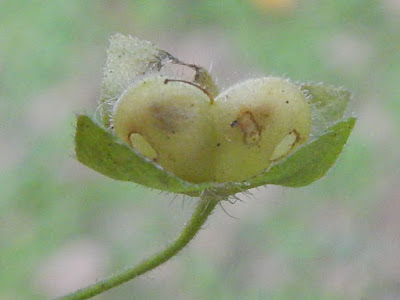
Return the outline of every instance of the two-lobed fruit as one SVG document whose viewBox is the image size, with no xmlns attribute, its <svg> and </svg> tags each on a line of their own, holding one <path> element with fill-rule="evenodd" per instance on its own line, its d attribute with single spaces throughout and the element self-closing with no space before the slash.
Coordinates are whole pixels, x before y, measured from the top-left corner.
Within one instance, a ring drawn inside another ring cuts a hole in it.
<svg viewBox="0 0 400 300">
<path fill-rule="evenodd" d="M 189 182 L 216 182 L 241 181 L 259 174 L 269 167 L 272 161 L 283 158 L 308 139 L 311 121 L 307 100 L 297 86 L 282 78 L 270 77 L 247 80 L 228 89 L 214 99 L 204 90 L 191 83 L 177 80 L 170 80 L 161 76 L 153 76 L 140 81 L 126 91 L 117 102 L 114 109 L 113 125 L 115 134 L 130 145 L 144 156 L 152 160 L 166 170 Z"/>
</svg>

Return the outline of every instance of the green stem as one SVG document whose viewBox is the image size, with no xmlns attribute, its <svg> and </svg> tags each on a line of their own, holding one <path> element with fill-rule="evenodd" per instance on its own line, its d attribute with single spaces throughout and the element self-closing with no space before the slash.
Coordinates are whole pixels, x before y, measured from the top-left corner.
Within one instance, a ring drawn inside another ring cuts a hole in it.
<svg viewBox="0 0 400 300">
<path fill-rule="evenodd" d="M 185 226 L 176 240 L 165 249 L 145 260 L 136 266 L 125 270 L 118 274 L 112 276 L 99 282 L 57 299 L 62 300 L 74 300 L 87 299 L 99 294 L 119 285 L 143 274 L 157 267 L 165 262 L 182 250 L 194 237 L 204 224 L 208 217 L 220 200 L 219 198 L 211 196 L 204 196 L 199 201 L 189 221 Z"/>
</svg>

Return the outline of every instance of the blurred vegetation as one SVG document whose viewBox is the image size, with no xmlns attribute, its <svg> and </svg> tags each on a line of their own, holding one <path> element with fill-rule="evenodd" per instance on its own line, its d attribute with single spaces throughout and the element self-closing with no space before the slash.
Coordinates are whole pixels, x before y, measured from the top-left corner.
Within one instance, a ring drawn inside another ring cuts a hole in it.
<svg viewBox="0 0 400 300">
<path fill-rule="evenodd" d="M 352 110 L 360 118 L 348 145 L 335 167 L 325 178 L 309 187 L 300 189 L 262 188 L 251 197 L 239 196 L 247 202 L 224 207 L 240 220 L 232 219 L 219 208 L 210 219 L 206 228 L 182 254 L 151 274 L 111 291 L 95 299 L 395 299 L 400 298 L 400 186 L 400 141 L 398 137 L 400 133 L 400 3 L 388 0 L 318 1 L 314 0 L 180 1 L 175 0 L 143 1 L 5 1 L 0 2 L 0 215 L 0 300 L 51 298 L 72 290 L 138 261 L 174 238 L 191 212 L 193 200 L 164 195 L 130 184 L 113 181 L 79 165 L 73 158 L 73 139 L 75 112 L 88 111 L 91 115 L 96 109 L 108 37 L 115 32 L 134 35 L 154 42 L 185 61 L 213 66 L 218 82 L 225 87 L 239 80 L 263 74 L 284 75 L 296 81 L 327 82 L 348 88 L 355 94 Z"/>
</svg>

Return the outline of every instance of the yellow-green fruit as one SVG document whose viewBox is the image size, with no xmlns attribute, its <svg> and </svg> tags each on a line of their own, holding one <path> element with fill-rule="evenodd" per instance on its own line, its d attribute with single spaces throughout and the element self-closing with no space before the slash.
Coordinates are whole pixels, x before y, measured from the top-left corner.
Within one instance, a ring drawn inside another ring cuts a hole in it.
<svg viewBox="0 0 400 300">
<path fill-rule="evenodd" d="M 166 170 L 189 182 L 201 182 L 210 181 L 215 164 L 212 145 L 215 138 L 210 111 L 211 102 L 209 97 L 200 89 L 188 83 L 170 80 L 160 76 L 155 76 L 142 81 L 127 90 L 119 99 L 114 110 L 114 131 L 118 137 L 130 144 L 136 150 L 161 166 Z"/>
<path fill-rule="evenodd" d="M 241 181 L 258 174 L 267 169 L 271 162 L 287 156 L 293 149 L 306 141 L 309 135 L 311 122 L 310 113 L 306 98 L 297 86 L 281 78 L 267 77 L 249 80 L 231 87 L 216 98 L 213 110 L 213 117 L 217 135 L 216 160 L 215 181 L 219 182 L 232 181 Z"/>
<path fill-rule="evenodd" d="M 168 171 L 189 182 L 214 182 L 241 181 L 257 175 L 267 169 L 271 162 L 283 158 L 308 139 L 311 121 L 309 108 L 305 97 L 297 86 L 283 79 L 270 77 L 248 80 L 232 87 L 216 97 L 214 102 L 210 95 L 199 87 L 187 82 L 170 80 L 160 76 L 155 76 L 142 81 L 127 90 L 119 99 L 114 110 L 114 130 L 118 137 L 125 141 L 143 155 L 154 161 Z"/>
</svg>

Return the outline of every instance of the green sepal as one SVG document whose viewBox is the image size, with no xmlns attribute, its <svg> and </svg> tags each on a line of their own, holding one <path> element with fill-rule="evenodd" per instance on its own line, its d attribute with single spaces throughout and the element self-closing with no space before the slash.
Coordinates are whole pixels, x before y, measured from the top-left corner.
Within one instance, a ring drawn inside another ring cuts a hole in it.
<svg viewBox="0 0 400 300">
<path fill-rule="evenodd" d="M 164 191 L 187 194 L 193 196 L 199 196 L 203 190 L 211 186 L 211 184 L 191 184 L 165 171 L 160 167 L 142 156 L 136 153 L 133 149 L 119 141 L 113 134 L 98 125 L 85 115 L 78 115 L 75 139 L 75 150 L 78 161 L 90 168 L 104 175 L 117 180 L 134 182 L 152 188 Z"/>
<path fill-rule="evenodd" d="M 355 118 L 351 118 L 340 122 L 329 128 L 327 132 L 313 141 L 300 148 L 290 156 L 281 162 L 274 165 L 265 172 L 248 180 L 243 183 L 226 185 L 224 194 L 233 194 L 247 189 L 269 184 L 291 187 L 299 187 L 308 185 L 324 176 L 328 170 L 332 167 L 343 148 L 355 123 Z"/>
<path fill-rule="evenodd" d="M 313 134 L 320 135 L 330 126 L 343 119 L 344 114 L 351 96 L 350 92 L 341 88 L 335 87 L 331 85 L 314 84 L 304 84 L 299 88 L 309 96 L 309 104 L 311 109 L 313 121 L 312 119 Z"/>
</svg>

